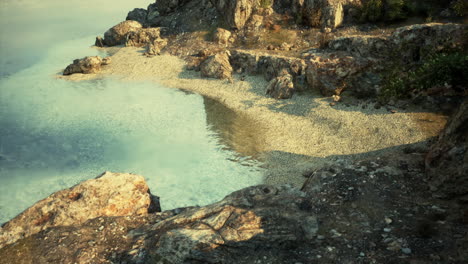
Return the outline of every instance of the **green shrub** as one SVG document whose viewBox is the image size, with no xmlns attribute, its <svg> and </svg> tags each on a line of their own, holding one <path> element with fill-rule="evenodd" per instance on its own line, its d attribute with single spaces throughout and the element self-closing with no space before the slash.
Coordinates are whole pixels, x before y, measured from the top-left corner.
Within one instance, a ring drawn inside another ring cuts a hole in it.
<svg viewBox="0 0 468 264">
<path fill-rule="evenodd" d="M 375 22 L 379 20 L 381 20 L 382 16 L 383 6 L 383 1 L 381 0 L 369 0 L 365 2 L 364 2 L 362 7 L 361 14 L 361 18 L 360 18 L 362 22 L 367 22 L 367 21 L 371 22 Z"/>
<path fill-rule="evenodd" d="M 402 98 L 409 97 L 410 94 L 415 91 L 423 91 L 433 87 L 450 85 L 455 90 L 462 93 L 466 92 L 468 80 L 468 53 L 454 52 L 456 53 L 445 53 L 435 54 L 427 58 L 424 63 L 415 69 L 404 73 L 400 67 L 396 67 L 384 77 L 385 84 L 380 97 L 387 98 L 395 97 L 398 98 Z"/>
<path fill-rule="evenodd" d="M 384 19 L 387 21 L 391 21 L 403 19 L 407 16 L 406 15 L 404 9 L 405 5 L 405 1 L 403 0 L 386 0 L 384 11 L 385 15 Z"/>
</svg>

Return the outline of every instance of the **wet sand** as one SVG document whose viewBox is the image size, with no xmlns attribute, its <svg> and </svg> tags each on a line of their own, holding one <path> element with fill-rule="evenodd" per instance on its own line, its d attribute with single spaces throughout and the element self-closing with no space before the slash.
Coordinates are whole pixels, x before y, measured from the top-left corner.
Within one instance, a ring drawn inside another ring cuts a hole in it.
<svg viewBox="0 0 468 264">
<path fill-rule="evenodd" d="M 184 61 L 177 57 L 168 55 L 155 56 L 150 58 L 143 56 L 143 49 L 129 47 L 121 49 L 112 56 L 112 63 L 104 68 L 100 74 L 77 74 L 64 78 L 77 81 L 106 77 L 116 78 L 123 81 L 153 81 L 167 87 L 192 91 L 220 102 L 236 113 L 226 125 L 226 131 L 229 135 L 230 146 L 243 155 L 254 156 L 264 162 L 267 169 L 264 183 L 273 184 L 289 183 L 300 187 L 304 179 L 301 175 L 303 171 L 330 162 L 335 162 L 342 155 L 376 154 L 375 152 L 424 141 L 437 135 L 446 123 L 446 116 L 425 112 L 418 109 L 407 110 L 390 113 L 386 108 L 376 109 L 372 106 L 355 105 L 347 106 L 342 102 L 330 107 L 331 99 L 312 92 L 296 95 L 290 100 L 278 100 L 267 97 L 265 93 L 267 83 L 262 76 L 246 76 L 242 82 L 239 75 L 234 75 L 234 84 L 224 80 L 202 79 L 199 72 L 184 70 Z M 215 115 L 210 118 L 216 120 L 224 117 Z"/>
</svg>

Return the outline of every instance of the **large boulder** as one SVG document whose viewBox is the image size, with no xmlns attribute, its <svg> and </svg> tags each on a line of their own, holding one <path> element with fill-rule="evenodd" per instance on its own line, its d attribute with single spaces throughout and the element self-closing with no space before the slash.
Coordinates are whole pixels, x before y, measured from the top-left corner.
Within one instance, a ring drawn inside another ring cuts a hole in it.
<svg viewBox="0 0 468 264">
<path fill-rule="evenodd" d="M 271 80 L 268 85 L 266 93 L 272 97 L 278 99 L 287 99 L 291 98 L 294 93 L 294 89 L 293 76 L 290 74 L 285 70 L 281 75 Z"/>
<path fill-rule="evenodd" d="M 312 27 L 331 28 L 335 28 L 339 26 L 343 21 L 344 12 L 343 9 L 343 3 L 347 3 L 347 0 L 293 0 L 292 7 L 291 5 L 292 12 L 296 14 L 302 23 Z"/>
<path fill-rule="evenodd" d="M 229 56 L 227 52 L 222 52 L 215 55 L 209 56 L 206 60 L 202 62 L 200 66 L 201 74 L 204 77 L 216 78 L 221 79 L 229 79 L 232 77 L 232 73 L 233 69 L 229 61 Z"/>
<path fill-rule="evenodd" d="M 129 12 L 126 18 L 126 20 L 130 20 L 137 21 L 141 24 L 145 26 L 148 13 L 146 9 L 139 8 L 135 8 L 135 9 Z"/>
<path fill-rule="evenodd" d="M 137 31 L 132 31 L 130 32 L 126 35 L 125 46 L 129 46 L 142 47 L 155 42 L 153 41 L 160 38 L 160 28 L 144 28 Z"/>
<path fill-rule="evenodd" d="M 132 32 L 138 32 L 142 27 L 141 23 L 137 21 L 129 20 L 127 20 L 120 23 L 106 31 L 104 35 L 104 44 L 108 46 L 113 46 L 125 44 L 127 34 L 131 33 Z"/>
<path fill-rule="evenodd" d="M 0 230 L 0 248 L 1 248 L 18 240 L 54 226 L 64 226 L 79 225 L 90 219 L 102 216 L 146 215 L 148 213 L 160 211 L 159 201 L 157 197 L 152 196 L 146 183 L 142 176 L 131 174 L 123 174 L 106 172 L 94 179 L 88 180 L 68 189 L 59 191 L 38 202 L 2 226 Z"/>
<path fill-rule="evenodd" d="M 101 66 L 110 64 L 110 57 L 104 58 L 102 58 L 98 56 L 88 56 L 90 57 L 85 57 L 81 59 L 75 59 L 72 64 L 68 65 L 63 72 L 63 75 L 70 75 L 76 73 L 81 73 L 85 74 L 96 73 L 100 71 L 101 70 Z"/>
<path fill-rule="evenodd" d="M 425 160 L 427 176 L 432 189 L 436 195 L 446 198 L 459 198 L 468 203 L 468 100 L 466 98 L 455 113 L 450 119 L 437 141 L 431 148 L 427 155 Z"/>
<path fill-rule="evenodd" d="M 224 19 L 224 20 L 228 27 L 236 29 L 242 29 L 250 17 L 257 3 L 255 0 L 212 0 L 212 2 L 216 7 L 218 11 Z"/>
</svg>

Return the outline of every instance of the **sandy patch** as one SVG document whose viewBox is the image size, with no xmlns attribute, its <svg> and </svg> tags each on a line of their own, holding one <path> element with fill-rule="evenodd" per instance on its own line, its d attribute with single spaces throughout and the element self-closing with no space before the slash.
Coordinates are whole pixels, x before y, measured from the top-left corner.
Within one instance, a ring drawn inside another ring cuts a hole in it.
<svg viewBox="0 0 468 264">
<path fill-rule="evenodd" d="M 271 184 L 290 183 L 300 186 L 304 182 L 301 173 L 305 169 L 335 160 L 341 155 L 367 154 L 372 155 L 377 151 L 387 150 L 403 145 L 424 141 L 431 137 L 436 136 L 445 123 L 445 117 L 441 115 L 426 113 L 417 109 L 402 111 L 393 114 L 384 109 L 375 109 L 371 106 L 364 109 L 361 105 L 348 107 L 344 104 L 338 104 L 332 108 L 329 104 L 331 100 L 312 93 L 296 95 L 291 100 L 275 100 L 265 96 L 266 81 L 260 76 L 247 76 L 243 82 L 235 75 L 233 84 L 220 80 L 200 78 L 200 73 L 184 70 L 184 61 L 171 55 L 164 55 L 148 58 L 142 55 L 142 49 L 126 47 L 121 49 L 112 56 L 112 63 L 104 68 L 100 74 L 87 75 L 77 74 L 65 78 L 72 80 L 82 80 L 111 76 L 123 80 L 134 81 L 151 80 L 168 87 L 189 90 L 214 99 L 224 104 L 229 108 L 250 119 L 243 128 L 233 135 L 233 148 L 246 155 L 255 155 L 264 161 L 268 171 L 264 181 Z M 254 140 L 255 150 L 245 147 L 246 140 Z M 246 134 L 251 135 L 255 139 L 245 139 Z"/>
</svg>

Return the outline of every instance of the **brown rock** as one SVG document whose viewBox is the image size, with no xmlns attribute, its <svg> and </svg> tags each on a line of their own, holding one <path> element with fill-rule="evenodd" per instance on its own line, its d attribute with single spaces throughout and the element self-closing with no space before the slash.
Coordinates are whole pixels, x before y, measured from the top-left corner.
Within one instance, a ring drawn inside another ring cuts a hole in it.
<svg viewBox="0 0 468 264">
<path fill-rule="evenodd" d="M 229 30 L 226 30 L 222 28 L 217 28 L 214 35 L 214 42 L 218 43 L 219 44 L 226 45 L 230 42 L 229 40 L 232 34 L 231 33 Z"/>
<path fill-rule="evenodd" d="M 224 19 L 227 25 L 232 28 L 241 29 L 244 27 L 248 19 L 249 19 L 256 4 L 256 1 L 252 0 L 213 0 L 212 2 L 216 7 L 218 11 Z"/>
<path fill-rule="evenodd" d="M 128 46 L 143 47 L 149 44 L 155 42 L 153 41 L 160 38 L 160 28 L 145 28 L 137 31 L 132 31 L 130 32 L 126 35 L 126 39 L 125 46 Z"/>
<path fill-rule="evenodd" d="M 128 33 L 135 32 L 139 31 L 142 27 L 142 26 L 139 22 L 131 20 L 126 20 L 109 29 L 109 30 L 105 32 L 104 37 L 104 44 L 108 46 L 113 46 L 118 45 L 125 44 L 126 41 L 126 37 Z"/>
<path fill-rule="evenodd" d="M 157 39 L 155 39 L 147 45 L 145 55 L 150 56 L 156 55 L 160 55 L 162 49 L 167 46 L 168 42 L 167 39 L 159 38 Z"/>
<path fill-rule="evenodd" d="M 229 61 L 229 56 L 227 52 L 222 52 L 215 55 L 209 56 L 206 60 L 201 63 L 200 67 L 201 71 L 201 75 L 204 77 L 216 78 L 221 79 L 229 79 L 232 77 L 232 73 L 233 69 Z"/>
<path fill-rule="evenodd" d="M 73 63 L 67 66 L 63 72 L 63 75 L 70 75 L 76 73 L 81 73 L 85 74 L 96 73 L 100 71 L 101 70 L 101 66 L 109 64 L 111 60 L 110 57 L 104 58 L 102 58 L 98 56 L 89 56 L 91 57 L 86 57 L 81 59 L 77 59 L 73 61 Z"/>
<path fill-rule="evenodd" d="M 88 180 L 68 189 L 57 192 L 38 202 L 5 224 L 0 230 L 0 248 L 12 243 L 21 238 L 26 237 L 51 227 L 58 226 L 63 226 L 78 225 L 90 219 L 103 216 L 145 215 L 150 212 L 160 211 L 158 199 L 152 196 L 143 177 L 138 175 L 106 172 L 94 179 Z"/>
<path fill-rule="evenodd" d="M 274 98 L 279 99 L 287 99 L 291 98 L 294 93 L 295 89 L 294 90 L 293 76 L 291 75 L 286 71 L 284 71 L 281 75 L 271 80 L 268 85 L 267 88 L 266 94 L 267 94 Z"/>
</svg>

